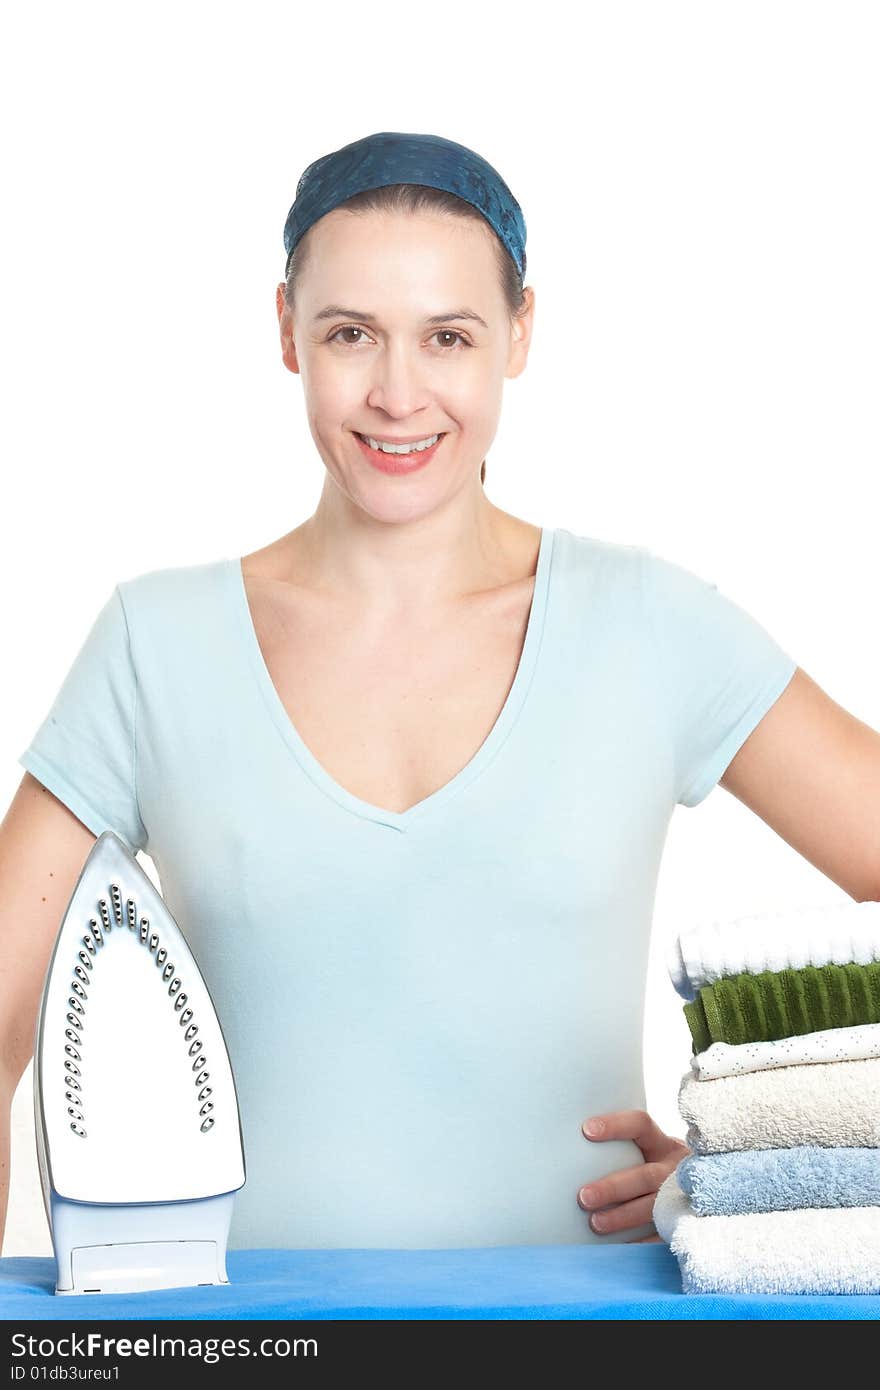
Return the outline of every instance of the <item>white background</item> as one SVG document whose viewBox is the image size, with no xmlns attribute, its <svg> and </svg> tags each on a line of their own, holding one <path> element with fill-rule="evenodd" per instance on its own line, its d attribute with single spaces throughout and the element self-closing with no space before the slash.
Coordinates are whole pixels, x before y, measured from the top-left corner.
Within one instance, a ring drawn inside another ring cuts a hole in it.
<svg viewBox="0 0 880 1390">
<path fill-rule="evenodd" d="M 506 385 L 504 413 L 486 468 L 491 501 L 533 523 L 645 546 L 711 580 L 758 619 L 833 698 L 867 723 L 880 727 L 878 640 L 878 466 L 880 21 L 875 3 L 690 3 L 361 5 L 86 3 L 32 3 L 6 11 L 0 65 L 3 158 L 0 560 L 4 649 L 0 729 L 0 799 L 6 807 L 23 773 L 17 763 L 113 584 L 143 571 L 249 552 L 302 522 L 316 506 L 324 469 L 307 429 L 300 380 L 281 365 L 274 294 L 284 269 L 282 229 L 300 171 L 316 157 L 375 130 L 435 132 L 475 148 L 501 172 L 525 210 L 537 322 L 527 371 Z M 848 898 L 740 803 L 718 787 L 698 809 L 675 811 L 658 885 L 644 1029 L 648 1108 L 667 1131 L 681 1134 L 676 1091 L 691 1039 L 662 959 L 674 934 L 699 920 Z M 15 1096 L 10 1205 L 3 1255 L 52 1253 L 35 1168 L 30 1067 Z"/>
</svg>

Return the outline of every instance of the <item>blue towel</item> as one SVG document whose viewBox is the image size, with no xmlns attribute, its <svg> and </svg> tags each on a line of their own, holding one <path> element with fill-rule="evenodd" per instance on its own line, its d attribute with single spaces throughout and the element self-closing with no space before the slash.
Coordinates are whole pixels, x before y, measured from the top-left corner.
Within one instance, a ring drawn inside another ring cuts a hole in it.
<svg viewBox="0 0 880 1390">
<path fill-rule="evenodd" d="M 680 1188 L 688 1195 L 693 1213 L 700 1215 L 725 1215 L 810 1208 L 880 1206 L 880 1149 L 873 1147 L 825 1147 L 805 1145 L 786 1148 L 759 1149 L 690 1156 L 680 1161 L 676 1172 Z"/>
</svg>

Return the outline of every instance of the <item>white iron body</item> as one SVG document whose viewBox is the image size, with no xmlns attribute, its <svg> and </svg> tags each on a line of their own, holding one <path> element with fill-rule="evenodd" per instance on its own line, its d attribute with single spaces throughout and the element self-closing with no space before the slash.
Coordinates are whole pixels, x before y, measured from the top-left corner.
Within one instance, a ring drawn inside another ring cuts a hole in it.
<svg viewBox="0 0 880 1390">
<path fill-rule="evenodd" d="M 43 1194 L 57 1263 L 56 1294 L 116 1292 L 227 1283 L 226 1250 L 235 1194 L 247 1180 L 238 1103 L 228 1052 L 207 986 L 183 935 L 146 873 L 121 839 L 108 830 L 99 836 L 84 866 L 57 935 L 40 1002 L 34 1052 L 34 1094 L 37 1150 Z"/>
</svg>

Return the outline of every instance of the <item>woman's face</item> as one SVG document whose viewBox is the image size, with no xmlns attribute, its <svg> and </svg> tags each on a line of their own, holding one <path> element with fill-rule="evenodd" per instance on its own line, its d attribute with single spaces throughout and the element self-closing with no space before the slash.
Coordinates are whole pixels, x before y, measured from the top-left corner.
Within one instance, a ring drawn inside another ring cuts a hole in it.
<svg viewBox="0 0 880 1390">
<path fill-rule="evenodd" d="M 480 468 L 497 430 L 504 379 L 517 376 L 525 366 L 533 318 L 533 291 L 527 287 L 528 312 L 512 323 L 500 287 L 491 229 L 479 222 L 426 213 L 349 213 L 335 209 L 312 227 L 305 273 L 296 290 L 295 313 L 286 308 L 282 283 L 276 295 L 285 365 L 302 376 L 310 430 L 329 474 L 355 504 L 379 520 L 403 520 L 426 514 L 454 495 L 480 487 Z M 421 454 L 380 454 L 359 442 L 359 434 L 381 441 L 419 441 L 441 433 L 439 445 Z"/>
</svg>

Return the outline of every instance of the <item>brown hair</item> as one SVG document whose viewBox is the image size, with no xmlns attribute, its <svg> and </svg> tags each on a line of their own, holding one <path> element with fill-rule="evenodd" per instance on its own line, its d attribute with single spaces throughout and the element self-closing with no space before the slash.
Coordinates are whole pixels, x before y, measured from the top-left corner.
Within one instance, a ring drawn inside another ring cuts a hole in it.
<svg viewBox="0 0 880 1390">
<path fill-rule="evenodd" d="M 399 183 L 366 190 L 355 194 L 336 206 L 356 213 L 375 211 L 437 212 L 478 221 L 490 227 L 482 213 L 467 201 L 450 192 L 426 185 Z M 525 270 L 525 253 L 522 273 L 499 237 L 494 233 L 495 254 L 501 288 L 511 321 L 523 313 L 526 307 L 523 286 Z M 296 281 L 302 276 L 306 263 L 309 232 L 305 232 L 291 254 L 286 273 L 285 302 L 292 309 Z M 481 468 L 481 483 L 485 482 L 485 459 Z"/>
</svg>

